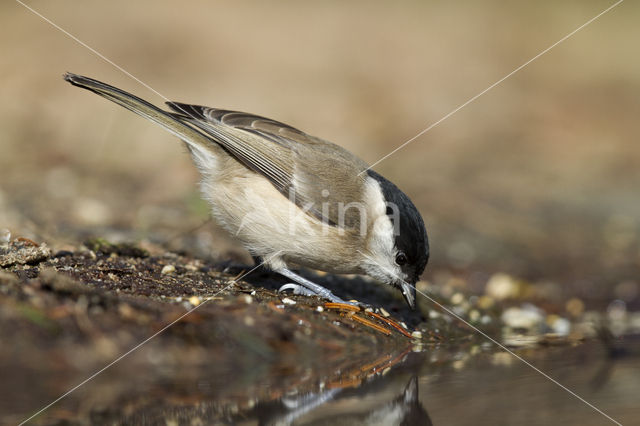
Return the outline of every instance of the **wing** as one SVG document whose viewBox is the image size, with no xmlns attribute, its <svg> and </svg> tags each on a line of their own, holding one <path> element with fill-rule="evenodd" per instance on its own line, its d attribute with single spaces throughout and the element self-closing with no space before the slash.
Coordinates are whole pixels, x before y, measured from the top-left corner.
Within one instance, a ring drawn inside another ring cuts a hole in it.
<svg viewBox="0 0 640 426">
<path fill-rule="evenodd" d="M 307 134 L 291 126 L 268 118 L 246 113 L 172 102 L 167 102 L 168 106 L 175 112 L 174 117 L 180 121 L 196 127 L 214 140 L 231 155 L 248 168 L 263 175 L 283 194 L 308 213 L 329 224 L 351 228 L 360 226 L 361 214 L 356 205 L 348 205 L 362 199 L 360 193 L 353 190 L 363 188 L 366 173 L 359 174 L 369 167 L 362 160 L 339 146 Z"/>
</svg>

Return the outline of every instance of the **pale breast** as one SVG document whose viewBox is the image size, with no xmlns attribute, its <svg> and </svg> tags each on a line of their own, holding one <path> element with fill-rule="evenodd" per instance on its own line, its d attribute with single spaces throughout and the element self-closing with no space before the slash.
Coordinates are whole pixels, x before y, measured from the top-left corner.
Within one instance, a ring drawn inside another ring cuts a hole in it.
<svg viewBox="0 0 640 426">
<path fill-rule="evenodd" d="M 334 273 L 361 273 L 357 252 L 362 247 L 364 240 L 359 232 L 347 231 L 332 225 L 323 223 L 289 200 L 262 176 L 249 170 L 234 160 L 229 158 L 209 173 L 203 176 L 201 187 L 204 197 L 210 202 L 213 216 L 223 228 L 242 243 L 244 247 L 254 255 L 262 257 L 275 269 L 293 264 Z"/>
</svg>

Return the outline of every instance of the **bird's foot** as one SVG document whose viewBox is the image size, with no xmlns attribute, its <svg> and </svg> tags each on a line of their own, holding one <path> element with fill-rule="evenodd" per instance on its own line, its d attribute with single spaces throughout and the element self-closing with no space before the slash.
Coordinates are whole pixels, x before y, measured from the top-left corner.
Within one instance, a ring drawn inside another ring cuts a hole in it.
<svg viewBox="0 0 640 426">
<path fill-rule="evenodd" d="M 277 292 L 281 293 L 291 289 L 294 295 L 313 296 L 317 296 L 317 293 L 316 293 L 301 285 L 294 283 L 287 283 L 279 288 Z"/>
<path fill-rule="evenodd" d="M 333 303 L 338 303 L 354 305 L 354 303 L 346 301 L 336 296 L 329 290 L 316 284 L 317 287 L 311 288 L 301 284 L 293 283 L 287 283 L 279 288 L 278 292 L 283 292 L 287 290 L 292 290 L 294 295 L 313 296 L 317 296 L 328 300 Z"/>
<path fill-rule="evenodd" d="M 328 300 L 333 303 L 337 303 L 355 306 L 359 307 L 364 310 L 371 306 L 358 302 L 352 302 L 346 301 L 336 296 L 329 290 L 322 286 L 302 277 L 288 269 L 284 268 L 277 271 L 277 272 L 286 277 L 296 282 L 294 283 L 289 283 L 280 287 L 279 292 L 282 292 L 286 290 L 293 290 L 294 294 L 309 296 L 317 296 Z"/>
</svg>

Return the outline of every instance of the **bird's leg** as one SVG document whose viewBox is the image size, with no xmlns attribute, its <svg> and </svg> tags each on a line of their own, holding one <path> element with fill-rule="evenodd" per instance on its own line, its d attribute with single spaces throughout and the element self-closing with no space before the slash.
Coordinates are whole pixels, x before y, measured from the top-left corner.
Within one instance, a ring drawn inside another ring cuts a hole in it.
<svg viewBox="0 0 640 426">
<path fill-rule="evenodd" d="M 298 284 L 291 283 L 283 285 L 279 290 L 280 292 L 291 288 L 295 294 L 300 294 L 310 296 L 318 296 L 329 300 L 334 303 L 352 304 L 336 296 L 329 290 L 317 284 L 298 275 L 290 270 L 285 268 L 280 268 L 276 272 L 296 282 Z"/>
</svg>

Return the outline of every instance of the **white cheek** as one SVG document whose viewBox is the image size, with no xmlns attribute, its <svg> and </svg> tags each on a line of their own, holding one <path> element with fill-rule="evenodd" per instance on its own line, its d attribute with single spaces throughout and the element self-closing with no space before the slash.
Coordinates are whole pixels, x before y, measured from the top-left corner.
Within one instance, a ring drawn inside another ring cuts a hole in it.
<svg viewBox="0 0 640 426">
<path fill-rule="evenodd" d="M 379 184 L 374 179 L 370 178 L 366 181 L 365 194 L 365 199 L 370 207 L 370 216 L 373 221 L 370 229 L 367 248 L 369 260 L 369 264 L 366 268 L 369 275 L 382 280 L 387 280 L 392 277 L 406 278 L 397 264 L 395 264 L 395 244 L 394 229 L 392 221 L 386 213 L 386 204 Z"/>
</svg>

